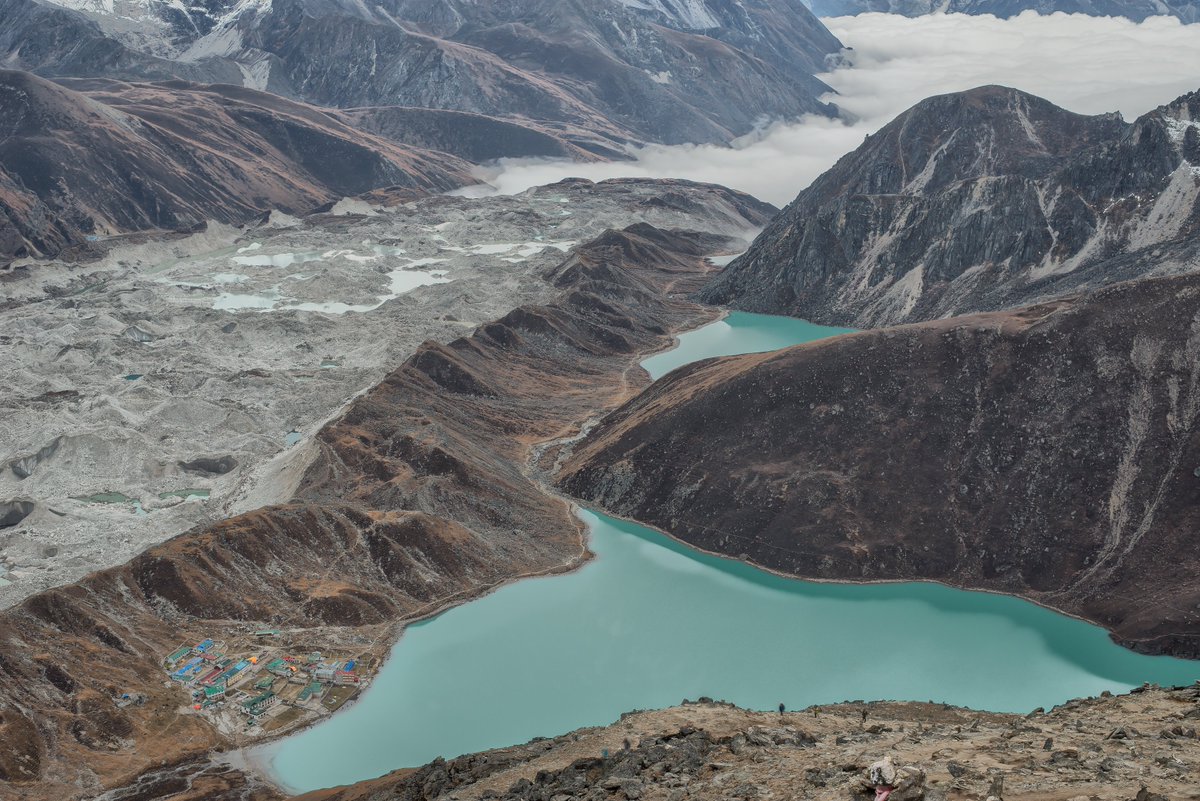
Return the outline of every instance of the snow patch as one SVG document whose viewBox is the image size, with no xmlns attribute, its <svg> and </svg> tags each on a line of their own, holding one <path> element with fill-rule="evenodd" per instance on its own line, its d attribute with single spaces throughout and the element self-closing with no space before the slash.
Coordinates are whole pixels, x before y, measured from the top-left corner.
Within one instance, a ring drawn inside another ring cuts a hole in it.
<svg viewBox="0 0 1200 801">
<path fill-rule="evenodd" d="M 112 15 L 115 13 L 114 4 L 113 0 L 46 0 L 54 5 L 69 9 L 88 13 Z"/>
<path fill-rule="evenodd" d="M 1024 99 L 1020 99 L 1014 105 L 1013 109 L 1023 129 L 1031 143 L 1035 144 L 1039 149 L 1046 150 L 1045 145 L 1038 135 L 1026 112 L 1026 104 Z"/>
<path fill-rule="evenodd" d="M 668 20 L 675 22 L 680 28 L 687 30 L 708 30 L 722 27 L 721 23 L 713 14 L 704 0 L 616 0 L 627 8 L 657 13 Z"/>
<path fill-rule="evenodd" d="M 194 62 L 208 58 L 236 56 L 244 50 L 241 26 L 237 24 L 242 16 L 249 13 L 265 16 L 272 8 L 272 0 L 242 0 L 217 19 L 209 33 L 193 42 L 179 57 L 179 61 Z M 245 83 L 247 87 L 259 89 L 265 88 L 270 69 L 266 54 L 260 54 L 258 58 L 247 66 L 239 65 L 243 72 L 244 80 L 262 84 L 261 86 Z"/>
<path fill-rule="evenodd" d="M 923 265 L 918 265 L 892 284 L 870 307 L 872 315 L 877 319 L 902 319 L 908 316 L 915 308 L 923 293 Z"/>
<path fill-rule="evenodd" d="M 240 63 L 237 65 L 243 76 L 243 86 L 259 91 L 266 91 L 269 83 L 271 68 L 271 62 L 269 56 L 264 56 L 248 66 Z"/>
<path fill-rule="evenodd" d="M 1200 189 L 1197 169 L 1184 160 L 1173 174 L 1170 183 L 1159 196 L 1146 218 L 1130 236 L 1130 247 L 1138 248 L 1175 238 L 1193 214 Z"/>
<path fill-rule="evenodd" d="M 1178 146 L 1182 146 L 1188 129 L 1196 129 L 1200 133 L 1200 121 L 1185 120 L 1169 117 L 1165 117 L 1164 122 L 1168 135 L 1174 144 Z"/>
<path fill-rule="evenodd" d="M 904 188 L 903 194 L 919 195 L 926 187 L 931 179 L 942 156 L 948 147 L 956 138 L 959 131 L 955 130 L 930 156 L 921 170 Z"/>
</svg>

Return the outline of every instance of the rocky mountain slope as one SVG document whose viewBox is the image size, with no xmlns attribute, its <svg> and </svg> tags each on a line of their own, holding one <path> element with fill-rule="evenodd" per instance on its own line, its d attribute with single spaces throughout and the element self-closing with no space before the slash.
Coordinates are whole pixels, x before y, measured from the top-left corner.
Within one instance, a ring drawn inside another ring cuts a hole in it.
<svg viewBox="0 0 1200 801">
<path fill-rule="evenodd" d="M 869 765 L 886 756 L 919 777 L 891 795 L 904 801 L 982 801 L 988 797 L 1056 801 L 1180 801 L 1200 797 L 1190 778 L 1200 766 L 1200 744 L 1195 735 L 1200 709 L 1197 689 L 1144 689 L 1122 697 L 1082 699 L 1027 716 L 991 714 L 933 704 L 849 702 L 780 715 L 742 710 L 728 705 L 703 701 L 660 711 L 630 713 L 609 727 L 587 729 L 519 746 L 434 763 L 342 789 L 301 795 L 301 801 L 469 801 L 492 798 L 507 801 L 563 801 L 644 799 L 648 801 L 755 799 L 801 799 L 819 801 L 874 800 L 876 791 L 863 787 Z"/>
<path fill-rule="evenodd" d="M 160 771 L 236 742 L 188 710 L 176 687 L 165 687 L 160 661 L 181 639 L 232 636 L 250 625 L 272 625 L 319 648 L 346 641 L 383 652 L 399 621 L 418 618 L 519 576 L 569 568 L 587 555 L 568 503 L 545 491 L 529 470 L 539 443 L 572 434 L 592 416 L 629 398 L 646 378 L 633 371 L 638 354 L 667 344 L 669 332 L 707 320 L 713 313 L 682 298 L 696 289 L 712 268 L 701 256 L 737 246 L 719 236 L 670 232 L 640 224 L 624 231 L 611 231 L 574 251 L 546 276 L 555 293 L 549 304 L 524 306 L 448 344 L 430 342 L 321 430 L 293 500 L 194 530 L 143 553 L 127 564 L 93 574 L 78 583 L 37 594 L 0 615 L 0 740 L 0 779 L 27 799 L 90 797 L 114 787 L 112 798 L 164 797 L 140 790 Z M 246 777 L 236 772 L 202 777 L 218 798 L 232 797 Z M 143 692 L 146 703 L 118 708 L 113 699 L 122 692 Z M 174 776 L 175 790 L 192 786 L 192 777 Z"/>
<path fill-rule="evenodd" d="M 788 314 L 825 322 L 870 327 L 1008 307 L 1144 274 L 1187 271 L 1196 267 L 1194 234 L 1200 224 L 1200 93 L 1191 93 L 1128 124 L 1115 115 L 1080 117 L 1018 90 L 992 86 L 926 99 L 893 121 L 809 186 L 703 294 L 706 300 L 748 310 Z"/>
<path fill-rule="evenodd" d="M 796 576 L 840 580 L 929 580 L 1020 595 L 1104 625 L 1118 641 L 1137 650 L 1200 657 L 1200 543 L 1196 538 L 1200 490 L 1200 275 L 1134 281 L 1043 305 L 848 335 L 768 354 L 704 361 L 674 371 L 591 431 L 566 463 L 559 482 L 568 492 L 615 513 L 657 526 L 691 544 Z"/>
<path fill-rule="evenodd" d="M 508 2 L 504 0 L 383 0 L 367 3 L 332 0 L 214 0 L 187 10 L 193 21 L 181 23 L 173 6 L 136 0 L 115 3 L 65 0 L 52 7 L 41 0 L 0 0 L 0 17 L 7 21 L 0 39 L 0 63 L 50 76 L 106 76 L 127 79 L 181 79 L 236 83 L 327 106 L 416 106 L 566 123 L 616 138 L 672 142 L 724 142 L 751 129 L 761 117 L 780 118 L 830 111 L 817 98 L 828 89 L 812 76 L 841 45 L 798 0 L 740 2 L 703 0 L 684 4 L 614 0 Z"/>
<path fill-rule="evenodd" d="M 1082 14 L 1119 17 L 1140 21 L 1152 16 L 1168 15 L 1177 17 L 1186 24 L 1200 22 L 1200 3 L 1189 0 L 1062 0 L 808 0 L 809 7 L 820 17 L 831 17 L 872 12 L 894 13 L 912 17 L 937 13 L 989 14 L 1002 18 L 1008 18 L 1030 10 L 1045 15 L 1055 13 Z"/>
<path fill-rule="evenodd" d="M 473 183 L 469 163 L 448 154 L 414 148 L 352 128 L 312 107 L 251 90 L 178 84 L 127 84 L 109 81 L 73 81 L 71 89 L 22 71 L 0 71 L 0 236 L 0 265 L 15 257 L 52 255 L 85 239 L 135 231 L 187 229 L 210 220 L 236 224 L 273 210 L 303 212 L 339 198 L 391 185 L 422 192 L 446 190 Z"/>
</svg>

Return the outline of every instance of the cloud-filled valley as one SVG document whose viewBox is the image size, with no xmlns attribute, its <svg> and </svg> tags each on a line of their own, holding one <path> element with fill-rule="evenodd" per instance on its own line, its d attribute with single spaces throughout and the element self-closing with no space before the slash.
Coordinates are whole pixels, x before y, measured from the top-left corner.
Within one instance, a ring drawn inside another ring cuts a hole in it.
<svg viewBox="0 0 1200 801">
<path fill-rule="evenodd" d="M 1072 111 L 1089 114 L 1118 111 L 1129 120 L 1200 86 L 1200 24 L 1184 25 L 1174 18 L 1156 17 L 1139 24 L 1125 19 L 1028 12 L 1010 19 L 950 14 L 909 18 L 882 13 L 823 20 L 847 47 L 844 64 L 820 77 L 837 93 L 826 98 L 844 110 L 841 121 L 812 116 L 793 123 L 773 125 L 737 141 L 734 147 L 652 145 L 634 150 L 630 162 L 580 164 L 558 160 L 507 160 L 481 170 L 479 176 L 506 195 L 565 178 L 668 177 L 713 182 L 733 187 L 782 206 L 809 182 L 899 113 L 925 97 L 990 84 L 1009 85 L 1041 96 Z"/>
</svg>

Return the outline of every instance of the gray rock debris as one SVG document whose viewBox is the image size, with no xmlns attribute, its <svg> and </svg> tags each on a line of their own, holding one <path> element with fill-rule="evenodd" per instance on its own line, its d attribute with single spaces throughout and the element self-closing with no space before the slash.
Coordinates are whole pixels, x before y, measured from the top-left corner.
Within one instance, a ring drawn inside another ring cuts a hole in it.
<svg viewBox="0 0 1200 801">
<path fill-rule="evenodd" d="M 869 766 L 856 785 L 851 788 L 851 794 L 854 799 L 864 801 L 875 801 L 880 798 L 889 801 L 920 801 L 926 798 L 926 775 L 924 770 L 915 766 L 897 766 L 892 757 L 889 755 Z"/>
<path fill-rule="evenodd" d="M 544 302 L 558 291 L 545 278 L 573 245 L 637 222 L 737 236 L 763 225 L 775 209 L 729 189 L 670 181 L 570 181 L 512 196 L 479 199 L 439 196 L 388 208 L 357 204 L 355 214 L 328 213 L 302 220 L 274 214 L 256 228 L 240 230 L 215 224 L 195 235 L 114 246 L 101 260 L 83 265 L 41 262 L 5 286 L 6 303 L 0 314 L 4 355 L 0 362 L 0 499 L 29 499 L 39 507 L 19 529 L 6 529 L 5 553 L 21 566 L 0 589 L 0 607 L 98 569 L 123 563 L 146 548 L 204 522 L 287 500 L 315 451 L 313 435 L 355 395 L 376 384 L 426 339 L 447 343 L 523 304 Z M 288 448 L 288 431 L 303 435 Z"/>
</svg>

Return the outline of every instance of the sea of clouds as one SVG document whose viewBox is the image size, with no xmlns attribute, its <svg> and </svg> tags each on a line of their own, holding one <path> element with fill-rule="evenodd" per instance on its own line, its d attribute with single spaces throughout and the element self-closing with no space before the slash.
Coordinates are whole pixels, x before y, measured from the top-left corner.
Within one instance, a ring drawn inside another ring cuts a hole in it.
<svg viewBox="0 0 1200 801">
<path fill-rule="evenodd" d="M 1039 95 L 1067 109 L 1088 114 L 1119 111 L 1129 120 L 1200 86 L 1200 24 L 1184 25 L 1173 17 L 1157 17 L 1138 23 L 1123 19 L 1027 12 L 1012 19 L 946 13 L 915 18 L 876 13 L 822 20 L 849 49 L 843 66 L 819 77 L 836 91 L 825 98 L 843 109 L 842 121 L 814 116 L 765 128 L 726 147 L 702 145 L 649 146 L 632 150 L 632 162 L 588 164 L 536 159 L 505 160 L 478 173 L 497 192 L 510 194 L 565 178 L 666 177 L 712 182 L 742 190 L 781 206 L 822 172 L 902 111 L 926 97 L 988 84 L 1008 85 Z"/>
</svg>

